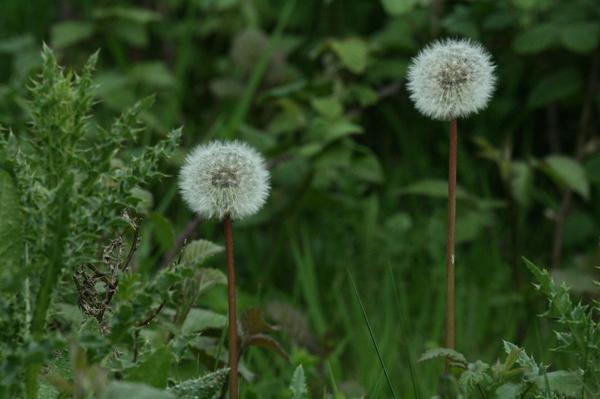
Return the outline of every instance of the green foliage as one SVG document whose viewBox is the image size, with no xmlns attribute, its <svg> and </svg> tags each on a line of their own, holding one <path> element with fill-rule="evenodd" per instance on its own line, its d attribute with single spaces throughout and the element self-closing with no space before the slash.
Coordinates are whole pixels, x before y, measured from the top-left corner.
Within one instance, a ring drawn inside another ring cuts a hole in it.
<svg viewBox="0 0 600 399">
<path fill-rule="evenodd" d="M 179 399 L 216 399 L 220 397 L 223 385 L 227 379 L 229 371 L 229 368 L 224 368 L 205 375 L 197 379 L 189 380 L 181 382 L 168 389 L 167 391 Z"/>
<path fill-rule="evenodd" d="M 556 398 L 560 397 L 571 398 L 580 397 L 583 384 L 581 371 L 559 371 L 547 372 L 545 366 L 538 363 L 522 349 L 511 343 L 504 341 L 504 348 L 506 355 L 504 361 L 491 365 L 479 360 L 472 362 L 468 362 L 463 355 L 455 351 L 443 348 L 434 349 L 427 352 L 421 357 L 421 361 L 449 357 L 452 361 L 453 366 L 460 370 L 457 378 L 453 375 L 447 374 L 440 379 L 437 398 L 452 398 L 491 397 L 506 399 L 518 397 L 525 398 Z"/>
<path fill-rule="evenodd" d="M 135 370 L 154 353 L 168 350 L 173 355 L 166 386 L 226 367 L 226 343 L 222 328 L 226 311 L 222 253 L 209 241 L 222 242 L 220 227 L 203 221 L 189 231 L 193 217 L 177 196 L 177 167 L 193 145 L 221 136 L 244 140 L 258 148 L 270 161 L 273 191 L 268 204 L 258 216 L 235 226 L 240 314 L 259 308 L 271 328 L 253 339 L 280 355 L 250 345 L 242 358 L 242 399 L 287 397 L 294 364 L 303 364 L 310 393 L 313 397 L 388 397 L 388 380 L 401 398 L 425 398 L 435 394 L 442 362 L 423 362 L 410 371 L 410 358 L 442 343 L 446 200 L 446 125 L 418 116 L 407 97 L 404 82 L 409 59 L 434 38 L 465 36 L 478 40 L 490 50 L 497 65 L 498 87 L 487 110 L 459 123 L 459 193 L 457 237 L 457 346 L 468 359 L 504 359 L 499 340 L 513 341 L 554 370 L 583 370 L 577 355 L 549 350 L 555 338 L 550 322 L 542 318 L 536 335 L 536 300 L 520 255 L 552 263 L 551 276 L 570 285 L 573 305 L 596 294 L 600 175 L 598 148 L 598 3 L 590 0 L 529 0 L 448 2 L 401 0 L 364 1 L 172 0 L 38 3 L 5 0 L 0 15 L 0 122 L 3 126 L 0 167 L 15 185 L 21 215 L 11 211 L 11 189 L 5 189 L 5 175 L 0 172 L 0 296 L 0 396 L 21 397 L 24 365 L 32 360 L 55 377 L 51 385 L 41 374 L 39 391 L 69 397 L 68 389 L 100 379 L 103 388 L 115 378 L 137 378 Z M 135 160 L 166 139 L 169 126 L 186 126 L 180 147 L 151 163 L 167 176 L 138 181 L 147 171 L 135 169 Z M 27 89 L 49 61 L 38 57 L 44 41 L 54 47 L 57 60 L 82 72 L 79 76 L 67 71 L 35 99 Z M 53 287 L 42 340 L 33 340 L 29 327 L 42 281 Z M 88 363 L 71 365 L 68 341 L 79 344 Z M 101 56 L 87 82 L 84 77 L 88 55 L 99 48 Z M 496 392 L 501 397 L 514 397 L 521 384 L 516 378 Z M 490 372 L 475 361 L 469 381 L 485 381 Z M 198 238 L 214 250 L 211 256 L 193 255 Z M 117 288 L 108 306 L 102 305 L 116 269 Z M 376 366 L 373 336 L 390 379 Z M 459 389 L 458 379 L 443 378 L 447 392 Z M 20 261 L 11 266 L 2 251 L 16 251 Z M 43 273 L 61 268 L 56 285 Z M 351 269 L 358 288 L 354 291 L 344 272 Z M 5 219 L 23 231 L 7 233 Z M 137 103 L 153 93 L 155 104 Z M 122 270 L 131 249 L 134 256 L 126 270 Z M 363 326 L 367 313 L 373 335 Z M 38 105 L 57 112 L 39 114 Z M 15 157 L 33 164 L 16 166 Z M 93 102 L 89 117 L 80 115 Z"/>
<path fill-rule="evenodd" d="M 2 136 L 2 164 L 15 175 L 16 191 L 11 188 L 9 176 L 2 171 L 5 201 L 2 210 L 11 214 L 1 222 L 4 230 L 10 236 L 11 245 L 4 250 L 8 259 L 4 273 L 27 283 L 19 295 L 25 317 L 25 323 L 19 318 L 4 321 L 20 325 L 22 344 L 39 345 L 47 340 L 46 325 L 48 310 L 52 308 L 63 274 L 71 275 L 79 265 L 86 263 L 98 265 L 96 258 L 105 237 L 117 234 L 132 221 L 122 214 L 129 208 L 135 209 L 139 201 L 131 190 L 158 176 L 159 161 L 174 150 L 181 131 L 174 131 L 156 146 L 150 146 L 134 157 L 122 158 L 122 149 L 127 141 L 135 140 L 142 131 L 138 115 L 151 101 L 142 101 L 126 112 L 108 130 L 94 125 L 90 114 L 94 102 L 92 73 L 97 60 L 96 54 L 88 60 L 81 75 L 60 69 L 52 52 L 46 48 L 42 54 L 43 62 L 41 73 L 31 86 L 31 127 L 29 132 L 21 132 L 18 136 L 11 133 Z M 52 346 L 47 343 L 35 359 L 28 360 L 25 382 L 29 397 L 35 397 L 37 389 L 37 375 Z M 26 358 L 27 354 L 8 346 L 2 348 L 2 363 L 14 362 L 13 356 Z M 5 380 L 4 386 L 13 386 L 18 393 L 20 384 Z M 63 297 L 66 292 L 58 292 L 58 298 Z M 26 339 L 30 333 L 33 340 Z"/>
<path fill-rule="evenodd" d="M 308 392 L 307 390 L 305 376 L 303 367 L 300 364 L 295 370 L 292 377 L 291 383 L 289 388 L 292 394 L 292 399 L 308 399 Z"/>
<path fill-rule="evenodd" d="M 559 328 L 555 330 L 557 345 L 555 350 L 567 353 L 575 357 L 582 371 L 583 380 L 585 387 L 585 394 L 594 397 L 600 394 L 600 324 L 597 320 L 600 307 L 587 305 L 573 302 L 566 285 L 557 285 L 547 271 L 539 268 L 525 258 L 525 263 L 537 280 L 536 288 L 548 299 L 548 308 L 545 315 L 553 319 Z"/>
</svg>

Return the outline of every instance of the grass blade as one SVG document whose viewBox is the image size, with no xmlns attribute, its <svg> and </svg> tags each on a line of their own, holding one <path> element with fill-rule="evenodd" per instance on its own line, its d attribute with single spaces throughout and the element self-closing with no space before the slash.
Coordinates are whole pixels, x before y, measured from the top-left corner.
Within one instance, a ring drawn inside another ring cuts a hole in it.
<svg viewBox="0 0 600 399">
<path fill-rule="evenodd" d="M 397 397 L 394 390 L 389 374 L 384 362 L 380 351 L 378 346 L 370 323 L 365 309 L 359 293 L 356 286 L 355 282 L 349 269 L 347 269 L 348 276 L 352 285 L 355 296 L 359 303 L 364 319 L 366 325 L 372 342 L 382 369 L 384 373 L 387 383 L 393 398 L 396 399 Z"/>
</svg>

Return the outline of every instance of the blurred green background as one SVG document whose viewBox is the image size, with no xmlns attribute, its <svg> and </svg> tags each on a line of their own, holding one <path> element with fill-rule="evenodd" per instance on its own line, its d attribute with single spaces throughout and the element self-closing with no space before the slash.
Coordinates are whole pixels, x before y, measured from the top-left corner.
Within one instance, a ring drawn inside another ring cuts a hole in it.
<svg viewBox="0 0 600 399">
<path fill-rule="evenodd" d="M 387 388 L 346 271 L 354 276 L 386 364 L 401 398 L 414 394 L 408 364 L 427 348 L 443 345 L 443 308 L 446 222 L 447 124 L 431 121 L 417 113 L 408 98 L 404 79 L 409 61 L 424 45 L 438 37 L 470 37 L 488 48 L 497 64 L 498 88 L 487 110 L 459 123 L 457 294 L 457 348 L 469 357 L 493 361 L 502 351 L 501 339 L 512 341 L 559 367 L 569 367 L 568 359 L 540 350 L 553 345 L 553 333 L 537 315 L 543 308 L 543 299 L 534 293 L 521 256 L 550 267 L 556 279 L 567 282 L 581 298 L 599 297 L 592 280 L 598 279 L 600 206 L 600 3 L 596 0 L 511 0 L 483 1 L 401 0 L 186 0 L 100 1 L 2 0 L 0 16 L 0 124 L 18 132 L 25 124 L 28 106 L 24 99 L 29 79 L 39 65 L 42 42 L 53 48 L 62 64 L 79 68 L 91 53 L 100 49 L 96 113 L 108 119 L 144 95 L 156 93 L 156 105 L 143 116 L 149 127 L 138 149 L 164 136 L 170 127 L 185 127 L 180 152 L 162 167 L 167 176 L 150 189 L 152 201 L 137 261 L 140 272 L 152 274 L 191 226 L 191 237 L 223 242 L 220 226 L 196 219 L 177 195 L 176 170 L 192 146 L 211 139 L 241 139 L 257 147 L 271 162 L 273 191 L 262 213 L 235 226 L 240 309 L 258 306 L 282 329 L 280 336 L 294 363 L 304 363 L 313 389 L 335 384 L 338 389 L 377 398 L 387 396 Z M 277 392 L 287 385 L 293 368 L 272 354 L 251 348 L 246 364 L 257 375 L 254 384 L 244 386 L 247 397 Z M 417 364 L 414 370 L 420 394 L 433 394 L 441 365 Z M 227 310 L 224 290 L 205 297 L 205 305 L 219 311 Z M 221 257 L 213 265 L 224 267 Z"/>
</svg>

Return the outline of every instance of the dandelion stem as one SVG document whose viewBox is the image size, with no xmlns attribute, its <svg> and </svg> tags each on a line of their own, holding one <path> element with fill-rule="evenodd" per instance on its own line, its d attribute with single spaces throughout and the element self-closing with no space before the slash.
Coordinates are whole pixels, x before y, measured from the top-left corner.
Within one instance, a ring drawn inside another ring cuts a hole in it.
<svg viewBox="0 0 600 399">
<path fill-rule="evenodd" d="M 448 228 L 446 269 L 446 321 L 445 342 L 446 348 L 455 349 L 455 236 L 456 214 L 456 183 L 457 161 L 457 119 L 451 121 L 450 137 L 449 160 L 448 191 Z M 449 359 L 446 359 L 446 371 L 449 371 L 450 365 Z"/>
<path fill-rule="evenodd" d="M 230 217 L 226 216 L 223 222 L 225 235 L 227 264 L 228 291 L 229 339 L 229 364 L 230 368 L 229 385 L 229 399 L 238 399 L 238 345 L 236 303 L 236 291 L 233 248 L 233 243 L 232 222 Z"/>
</svg>

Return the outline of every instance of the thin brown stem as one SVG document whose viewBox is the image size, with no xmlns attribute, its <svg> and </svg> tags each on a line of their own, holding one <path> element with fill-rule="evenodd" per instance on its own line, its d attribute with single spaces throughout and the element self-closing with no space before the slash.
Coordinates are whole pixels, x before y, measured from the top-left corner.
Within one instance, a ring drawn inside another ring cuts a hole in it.
<svg viewBox="0 0 600 399">
<path fill-rule="evenodd" d="M 224 226 L 226 246 L 227 267 L 228 287 L 229 341 L 229 364 L 230 368 L 229 385 L 229 399 L 238 399 L 238 346 L 237 325 L 236 302 L 236 291 L 234 261 L 232 223 L 231 219 L 228 215 L 224 220 Z"/>
<path fill-rule="evenodd" d="M 446 320 L 445 343 L 447 348 L 455 349 L 455 236 L 456 214 L 456 185 L 457 163 L 457 122 L 454 118 L 451 122 L 450 137 L 449 160 L 448 191 L 448 235 L 447 246 L 446 269 Z M 450 363 L 449 358 L 446 361 L 446 371 L 449 371 Z"/>
</svg>

